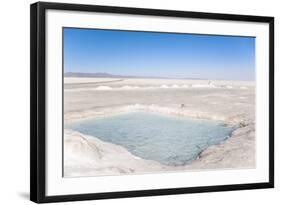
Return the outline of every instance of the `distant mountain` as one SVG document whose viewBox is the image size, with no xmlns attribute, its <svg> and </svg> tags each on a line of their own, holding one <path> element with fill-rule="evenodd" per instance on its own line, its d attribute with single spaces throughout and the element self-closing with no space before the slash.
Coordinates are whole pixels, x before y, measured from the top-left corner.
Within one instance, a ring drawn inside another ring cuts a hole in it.
<svg viewBox="0 0 281 205">
<path fill-rule="evenodd" d="M 116 75 L 105 73 L 88 73 L 72 72 L 66 72 L 68 73 L 64 73 L 64 77 L 94 77 L 98 78 L 96 77 L 103 78 L 120 78 L 129 77 L 131 76 Z"/>
<path fill-rule="evenodd" d="M 83 77 L 92 78 L 90 77 L 97 78 L 146 78 L 151 79 L 155 78 L 162 79 L 177 79 L 194 80 L 205 80 L 207 79 L 193 78 L 171 78 L 167 77 L 153 76 L 137 76 L 117 75 L 106 73 L 99 72 L 97 73 L 89 73 L 71 72 L 66 72 L 68 73 L 64 73 L 64 77 Z"/>
<path fill-rule="evenodd" d="M 161 77 L 145 76 L 137 76 L 121 75 L 117 75 L 106 73 L 100 73 L 102 72 L 94 73 L 88 73 L 72 72 L 66 72 L 68 73 L 64 73 L 64 77 L 88 77 L 92 78 L 90 77 L 99 78 L 161 78 L 168 79 L 170 78 Z"/>
</svg>

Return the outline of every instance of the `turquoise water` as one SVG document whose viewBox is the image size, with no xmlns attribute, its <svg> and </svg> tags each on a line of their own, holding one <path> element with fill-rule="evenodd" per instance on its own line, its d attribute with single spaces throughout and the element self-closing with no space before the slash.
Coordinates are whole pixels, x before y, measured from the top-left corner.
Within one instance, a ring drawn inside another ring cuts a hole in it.
<svg viewBox="0 0 281 205">
<path fill-rule="evenodd" d="M 220 123 L 215 121 L 199 120 L 190 119 L 185 117 L 172 117 L 158 114 L 143 112 L 136 112 L 128 114 L 122 114 L 111 117 L 87 120 L 81 122 L 68 125 L 66 127 L 87 135 L 94 136 L 104 141 L 123 146 L 124 147 L 133 154 L 144 159 L 154 160 L 166 165 L 176 166 L 188 164 L 193 160 L 205 149 L 211 145 L 217 144 L 228 138 L 233 130 L 233 127 L 227 127 Z"/>
</svg>

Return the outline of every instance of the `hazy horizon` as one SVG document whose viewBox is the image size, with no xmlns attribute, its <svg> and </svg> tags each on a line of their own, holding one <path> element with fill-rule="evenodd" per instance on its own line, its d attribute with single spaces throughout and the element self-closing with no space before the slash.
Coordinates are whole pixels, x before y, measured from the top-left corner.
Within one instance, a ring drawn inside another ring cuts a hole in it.
<svg viewBox="0 0 281 205">
<path fill-rule="evenodd" d="M 154 76 L 135 76 L 123 75 L 115 74 L 100 72 L 92 73 L 74 72 L 67 72 L 63 74 L 75 74 L 72 76 L 63 76 L 66 77 L 75 77 L 80 78 L 78 77 L 85 78 L 136 78 L 136 79 L 140 78 L 157 79 L 163 79 L 188 80 L 210 80 L 225 81 L 223 80 L 225 79 L 215 79 L 201 78 L 183 77 L 172 77 Z M 254 80 L 225 80 L 226 81 L 256 81 Z M 95 74 L 104 74 L 109 76 L 91 76 L 91 75 Z M 80 74 L 83 74 L 84 76 L 76 76 Z M 85 75 L 90 75 L 88 76 Z M 75 75 L 76 73 L 77 75 Z"/>
<path fill-rule="evenodd" d="M 64 73 L 83 73 L 90 74 L 101 73 L 113 75 L 141 77 L 158 78 L 183 79 L 229 80 L 255 81 L 255 38 L 251 37 L 222 36 L 191 34 L 174 34 L 168 33 L 123 31 L 88 29 L 64 28 Z"/>
</svg>

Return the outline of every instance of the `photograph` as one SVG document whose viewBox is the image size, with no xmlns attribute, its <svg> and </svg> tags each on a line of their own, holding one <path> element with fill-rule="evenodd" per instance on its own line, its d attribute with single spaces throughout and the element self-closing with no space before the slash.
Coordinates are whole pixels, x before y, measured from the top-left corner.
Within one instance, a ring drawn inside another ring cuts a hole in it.
<svg viewBox="0 0 281 205">
<path fill-rule="evenodd" d="M 38 203 L 75 201 L 186 194 L 212 192 L 274 188 L 274 17 L 244 14 L 231 14 L 227 12 L 211 13 L 202 11 L 172 10 L 155 8 L 40 2 L 30 5 L 30 200 Z"/>
<path fill-rule="evenodd" d="M 224 35 L 131 30 L 125 30 L 73 27 L 62 27 L 63 113 L 63 165 L 63 177 L 95 177 L 102 176 L 150 174 L 185 172 L 252 169 L 256 168 L 256 91 L 256 36 Z"/>
</svg>

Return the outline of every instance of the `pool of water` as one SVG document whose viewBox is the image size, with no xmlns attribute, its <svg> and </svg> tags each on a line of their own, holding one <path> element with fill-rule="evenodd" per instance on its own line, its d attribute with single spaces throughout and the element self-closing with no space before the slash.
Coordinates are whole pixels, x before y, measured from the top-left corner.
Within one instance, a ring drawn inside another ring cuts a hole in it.
<svg viewBox="0 0 281 205">
<path fill-rule="evenodd" d="M 154 160 L 166 165 L 176 166 L 189 164 L 193 160 L 205 149 L 209 146 L 220 143 L 229 137 L 234 128 L 225 126 L 221 123 L 216 121 L 196 120 L 184 117 L 172 117 L 160 114 L 141 112 L 132 112 L 134 113 L 116 115 L 116 116 L 87 120 L 66 125 L 67 128 L 77 131 L 83 134 L 94 136 L 104 141 L 123 146 L 134 155 L 144 159 Z"/>
</svg>

